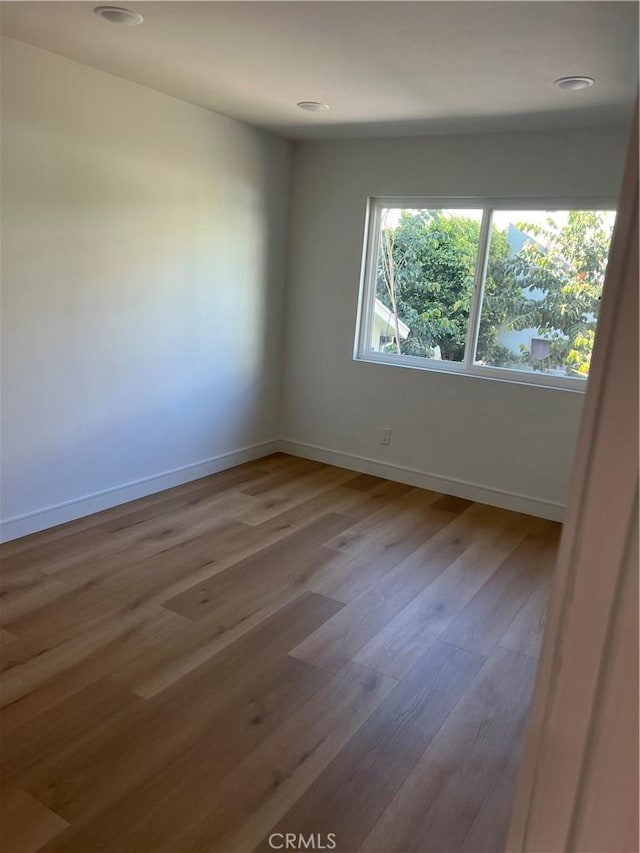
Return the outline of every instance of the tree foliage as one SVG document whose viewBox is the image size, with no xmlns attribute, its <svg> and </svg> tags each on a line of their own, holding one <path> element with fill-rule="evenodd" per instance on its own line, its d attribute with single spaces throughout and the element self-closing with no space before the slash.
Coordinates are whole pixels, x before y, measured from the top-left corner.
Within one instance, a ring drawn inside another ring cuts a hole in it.
<svg viewBox="0 0 640 853">
<path fill-rule="evenodd" d="M 611 234 L 600 211 L 570 211 L 566 224 L 560 228 L 551 216 L 543 225 L 518 223 L 520 230 L 536 239 L 527 240 L 521 250 L 506 260 L 503 276 L 520 283 L 520 293 L 499 300 L 508 315 L 507 327 L 516 330 L 535 328 L 544 337 L 550 340 L 550 351 L 544 367 L 563 368 L 571 375 L 588 375 L 599 306 L 604 280 Z M 540 366 L 524 351 L 523 360 L 535 368 Z"/>
<path fill-rule="evenodd" d="M 526 350 L 519 356 L 497 343 L 500 331 L 537 329 L 537 334 L 550 340 L 550 353 L 543 367 L 563 367 L 568 373 L 582 375 L 588 373 L 599 301 L 602 290 L 610 237 L 601 213 L 590 211 L 572 211 L 562 228 L 549 217 L 544 225 L 520 223 L 517 227 L 528 236 L 519 252 L 514 253 L 503 230 L 492 228 L 477 351 L 482 360 L 497 367 L 523 361 L 531 367 L 540 367 Z M 479 242 L 480 222 L 469 217 L 430 210 L 403 211 L 394 226 L 383 220 L 376 296 L 411 330 L 407 340 L 400 340 L 396 322 L 395 342 L 390 348 L 403 354 L 432 357 L 438 346 L 443 360 L 462 361 L 464 354 Z"/>
<path fill-rule="evenodd" d="M 448 216 L 439 211 L 402 211 L 399 223 L 394 228 L 383 223 L 381 239 L 381 256 L 378 269 L 377 296 L 393 313 L 395 304 L 399 318 L 411 328 L 410 336 L 400 344 L 402 354 L 431 357 L 438 346 L 443 359 L 458 361 L 463 360 L 478 249 L 480 224 L 477 220 L 462 216 Z M 507 260 L 509 249 L 505 235 L 494 227 L 491 241 L 485 292 L 490 295 L 504 289 L 502 278 L 503 261 Z M 497 342 L 497 328 L 507 317 L 505 310 L 497 304 L 488 307 L 482 318 L 479 335 L 481 345 L 498 359 L 501 355 Z M 388 273 L 393 266 L 393 282 Z"/>
</svg>

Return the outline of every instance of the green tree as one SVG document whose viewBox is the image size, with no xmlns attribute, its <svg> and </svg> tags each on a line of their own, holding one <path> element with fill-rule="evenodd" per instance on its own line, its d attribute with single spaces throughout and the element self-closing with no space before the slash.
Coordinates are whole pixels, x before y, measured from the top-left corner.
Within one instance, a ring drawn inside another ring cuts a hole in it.
<svg viewBox="0 0 640 853">
<path fill-rule="evenodd" d="M 560 228 L 551 216 L 543 225 L 520 223 L 517 228 L 536 239 L 528 239 L 518 253 L 503 261 L 502 279 L 520 284 L 519 291 L 498 294 L 490 301 L 507 316 L 505 327 L 516 330 L 535 328 L 550 341 L 550 352 L 543 364 L 532 360 L 529 353 L 523 352 L 522 360 L 536 368 L 547 367 L 564 368 L 569 375 L 588 375 L 599 306 L 604 280 L 611 233 L 600 211 L 571 211 L 565 224 Z"/>
<path fill-rule="evenodd" d="M 393 227 L 383 220 L 377 282 L 377 296 L 396 316 L 409 326 L 411 332 L 404 342 L 396 333 L 396 343 L 389 348 L 407 355 L 432 356 L 437 345 L 443 359 L 459 361 L 463 360 L 478 249 L 480 224 L 477 220 L 462 216 L 447 216 L 442 211 L 423 210 L 419 211 L 402 211 L 399 222 Z M 507 293 L 520 288 L 512 277 L 503 282 L 509 248 L 504 234 L 494 227 L 490 246 L 485 291 L 489 296 L 499 291 Z M 482 351 L 490 353 L 495 363 L 506 356 L 507 351 L 497 345 L 498 328 L 507 318 L 507 305 L 490 304 L 483 313 L 479 334 L 479 344 Z"/>
</svg>

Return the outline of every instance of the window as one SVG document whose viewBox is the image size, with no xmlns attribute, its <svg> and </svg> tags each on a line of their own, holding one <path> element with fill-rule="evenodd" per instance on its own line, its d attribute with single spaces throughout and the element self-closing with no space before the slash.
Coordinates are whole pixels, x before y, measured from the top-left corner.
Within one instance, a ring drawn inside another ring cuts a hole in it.
<svg viewBox="0 0 640 853">
<path fill-rule="evenodd" d="M 370 203 L 356 359 L 429 368 L 537 384 L 583 388 L 588 374 L 615 213 L 612 209 L 579 209 L 568 206 L 553 210 L 470 200 L 413 199 L 409 202 L 373 198 Z"/>
</svg>

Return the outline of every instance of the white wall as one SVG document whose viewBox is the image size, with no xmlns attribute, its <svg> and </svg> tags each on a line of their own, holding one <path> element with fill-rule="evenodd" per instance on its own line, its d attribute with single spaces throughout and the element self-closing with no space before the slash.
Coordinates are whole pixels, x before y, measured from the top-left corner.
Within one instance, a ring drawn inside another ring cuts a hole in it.
<svg viewBox="0 0 640 853">
<path fill-rule="evenodd" d="M 290 143 L 196 107 L 13 40 L 2 39 L 2 514 L 6 539 L 204 473 L 242 458 L 236 455 L 199 467 L 197 463 L 277 438 L 279 426 L 283 272 Z M 126 489 L 118 487 L 194 465 L 173 475 Z M 102 498 L 59 506 L 111 489 L 119 490 Z"/>
<path fill-rule="evenodd" d="M 354 362 L 352 356 L 366 197 L 370 194 L 484 194 L 512 196 L 616 196 L 626 135 L 614 130 L 305 143 L 295 145 L 284 401 L 280 396 L 284 264 L 290 144 L 268 134 L 55 55 L 2 38 L 2 514 L 4 538 L 38 529 L 239 461 L 250 446 L 257 455 L 281 434 L 295 452 L 320 455 L 364 468 L 381 463 L 389 475 L 554 516 L 563 502 L 583 397 L 575 393 Z M 394 429 L 390 448 L 377 443 L 381 425 Z M 330 333 L 323 320 L 331 306 Z"/>
<path fill-rule="evenodd" d="M 286 361 L 283 436 L 297 452 L 391 475 L 444 490 L 553 517 L 561 517 L 583 400 L 581 393 L 358 362 L 352 360 L 366 202 L 368 196 L 455 195 L 489 195 L 521 199 L 538 197 L 617 198 L 626 143 L 625 130 L 602 130 L 300 143 L 294 153 L 291 248 L 287 297 Z M 381 447 L 378 432 L 383 425 L 394 430 L 391 447 Z M 329 305 L 333 319 L 329 335 L 324 322 Z M 355 456 L 401 468 L 380 468 Z"/>
</svg>

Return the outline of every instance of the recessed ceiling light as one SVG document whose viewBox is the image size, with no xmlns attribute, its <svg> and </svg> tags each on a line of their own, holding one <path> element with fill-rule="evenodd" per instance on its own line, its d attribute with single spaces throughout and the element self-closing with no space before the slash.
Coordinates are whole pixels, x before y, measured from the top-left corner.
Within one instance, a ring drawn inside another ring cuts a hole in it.
<svg viewBox="0 0 640 853">
<path fill-rule="evenodd" d="M 315 101 L 301 101 L 297 103 L 298 107 L 304 110 L 312 112 L 318 112 L 325 111 L 330 109 L 329 105 L 319 102 Z"/>
<path fill-rule="evenodd" d="M 135 26 L 140 25 L 143 21 L 142 15 L 122 7 L 109 5 L 101 5 L 94 8 L 95 14 L 112 23 L 127 26 Z"/>
<path fill-rule="evenodd" d="M 595 82 L 594 78 L 586 76 L 567 76 L 555 80 L 554 83 L 559 89 L 574 91 L 591 87 Z"/>
</svg>

